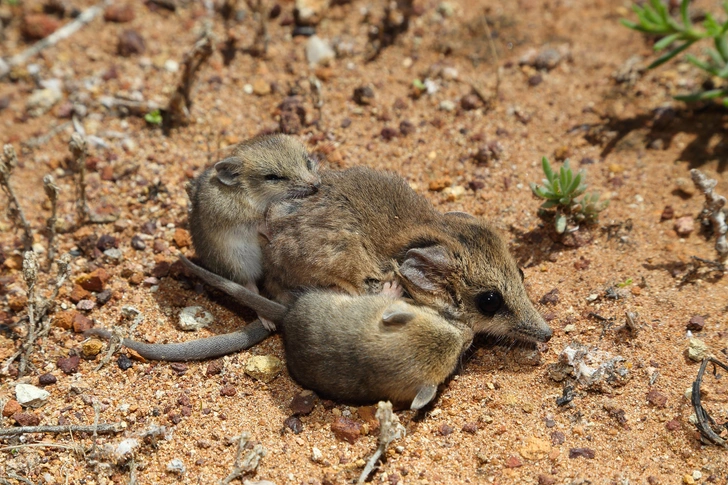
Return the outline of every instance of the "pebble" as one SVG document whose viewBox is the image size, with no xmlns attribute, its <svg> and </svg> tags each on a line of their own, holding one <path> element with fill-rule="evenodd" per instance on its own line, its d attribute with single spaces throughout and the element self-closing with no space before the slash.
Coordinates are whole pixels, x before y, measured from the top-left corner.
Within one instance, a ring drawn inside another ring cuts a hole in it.
<svg viewBox="0 0 728 485">
<path fill-rule="evenodd" d="M 343 417 L 339 417 L 331 424 L 331 429 L 337 439 L 341 441 L 345 441 L 353 444 L 359 439 L 361 430 L 361 425 L 358 423 L 348 418 Z"/>
<path fill-rule="evenodd" d="M 705 325 L 705 318 L 699 315 L 694 315 L 696 316 L 692 316 L 686 326 L 687 330 L 696 331 L 702 331 Z"/>
<path fill-rule="evenodd" d="M 253 93 L 259 96 L 263 96 L 267 95 L 271 93 L 271 88 L 270 83 L 261 78 L 254 80 L 253 85 Z"/>
<path fill-rule="evenodd" d="M 144 53 L 145 49 L 145 42 L 142 36 L 136 30 L 128 29 L 119 34 L 117 49 L 118 54 L 123 57 L 128 57 Z"/>
<path fill-rule="evenodd" d="M 173 59 L 169 59 L 164 62 L 163 66 L 166 71 L 171 73 L 175 73 L 178 72 L 179 68 L 179 63 Z"/>
<path fill-rule="evenodd" d="M 88 274 L 82 275 L 76 279 L 76 283 L 80 285 L 84 289 L 88 291 L 95 292 L 103 291 L 105 283 L 110 279 L 110 276 L 104 269 L 100 268 Z"/>
<path fill-rule="evenodd" d="M 563 57 L 559 50 L 552 48 L 545 48 L 535 57 L 532 64 L 536 69 L 551 70 L 555 68 L 561 61 Z"/>
<path fill-rule="evenodd" d="M 690 474 L 685 474 L 683 477 L 683 483 L 687 485 L 694 485 L 696 482 L 692 475 Z"/>
<path fill-rule="evenodd" d="M 316 463 L 321 463 L 323 460 L 323 455 L 321 451 L 317 447 L 313 447 L 312 450 L 311 456 L 311 460 Z"/>
<path fill-rule="evenodd" d="M 102 306 L 106 304 L 111 299 L 112 295 L 112 291 L 108 289 L 98 293 L 96 296 L 96 301 L 98 305 Z"/>
<path fill-rule="evenodd" d="M 542 296 L 538 303 L 543 305 L 548 304 L 554 304 L 558 303 L 559 299 L 559 292 L 558 288 L 554 288 Z"/>
<path fill-rule="evenodd" d="M 312 66 L 326 64 L 335 58 L 335 52 L 328 43 L 320 38 L 316 35 L 312 35 L 308 40 L 305 47 L 307 62 Z"/>
<path fill-rule="evenodd" d="M 174 234 L 173 239 L 176 245 L 180 248 L 185 248 L 191 246 L 192 242 L 191 236 L 188 230 L 180 228 L 176 228 Z"/>
<path fill-rule="evenodd" d="M 134 20 L 135 16 L 134 10 L 130 4 L 112 4 L 107 7 L 104 12 L 104 18 L 107 22 L 126 23 Z"/>
<path fill-rule="evenodd" d="M 22 412 L 22 407 L 17 401 L 13 399 L 9 399 L 6 403 L 2 411 L 2 415 L 5 417 L 9 417 L 17 413 Z"/>
<path fill-rule="evenodd" d="M 60 21 L 53 17 L 45 14 L 28 14 L 23 17 L 23 21 L 21 25 L 21 32 L 24 37 L 29 40 L 39 40 L 48 36 L 57 30 L 61 25 Z"/>
<path fill-rule="evenodd" d="M 35 386 L 28 384 L 17 384 L 15 388 L 15 393 L 16 399 L 21 406 L 26 407 L 39 407 L 45 404 L 45 403 L 50 396 L 49 392 Z"/>
<path fill-rule="evenodd" d="M 701 340 L 696 338 L 692 338 L 689 340 L 688 357 L 692 360 L 697 362 L 701 362 L 704 358 L 708 356 L 708 348 L 706 344 Z"/>
<path fill-rule="evenodd" d="M 270 355 L 258 355 L 248 359 L 244 370 L 246 374 L 265 383 L 272 381 L 283 369 L 283 364 L 281 360 L 274 356 Z"/>
<path fill-rule="evenodd" d="M 547 475 L 542 474 L 538 475 L 538 485 L 554 485 L 556 482 L 556 478 L 548 476 L 548 475 Z"/>
<path fill-rule="evenodd" d="M 25 413 L 19 412 L 12 415 L 12 419 L 20 426 L 38 426 L 40 423 L 40 418 L 36 414 L 32 413 Z"/>
<path fill-rule="evenodd" d="M 78 372 L 78 368 L 80 361 L 80 357 L 76 355 L 73 355 L 68 357 L 58 359 L 57 363 L 57 367 L 64 373 L 69 375 Z"/>
<path fill-rule="evenodd" d="M 527 438 L 524 446 L 519 451 L 520 455 L 527 460 L 539 460 L 547 457 L 551 451 L 551 444 L 547 441 L 532 436 Z"/>
<path fill-rule="evenodd" d="M 480 107 L 482 103 L 480 99 L 477 95 L 473 94 L 469 94 L 462 97 L 460 101 L 460 105 L 463 110 L 468 111 L 474 110 Z"/>
<path fill-rule="evenodd" d="M 146 244 L 144 240 L 138 235 L 132 236 L 131 245 L 135 250 L 142 250 L 146 249 Z"/>
<path fill-rule="evenodd" d="M 694 184 L 690 179 L 683 177 L 679 177 L 675 179 L 675 185 L 677 190 L 683 194 L 689 197 L 693 196 L 696 192 L 696 188 Z"/>
<path fill-rule="evenodd" d="M 186 472 L 186 467 L 181 459 L 176 458 L 172 460 L 167 464 L 167 470 L 174 473 L 181 475 Z"/>
<path fill-rule="evenodd" d="M 120 354 L 117 360 L 117 365 L 122 371 L 127 370 L 133 366 L 133 362 L 132 361 L 129 357 L 124 354 Z"/>
<path fill-rule="evenodd" d="M 681 426 L 679 421 L 677 419 L 674 419 L 667 421 L 665 425 L 667 430 L 671 431 L 675 431 L 679 430 Z"/>
<path fill-rule="evenodd" d="M 453 427 L 447 424 L 443 424 L 439 426 L 438 431 L 441 436 L 446 436 L 450 435 L 454 431 Z"/>
<path fill-rule="evenodd" d="M 220 392 L 220 396 L 231 397 L 235 395 L 237 391 L 235 387 L 231 384 L 226 384 L 221 388 Z"/>
<path fill-rule="evenodd" d="M 208 363 L 206 370 L 206 376 L 218 375 L 222 373 L 224 366 L 224 361 L 221 359 L 217 359 Z"/>
<path fill-rule="evenodd" d="M 39 385 L 44 386 L 52 385 L 56 383 L 57 379 L 53 374 L 49 373 L 46 373 L 42 374 L 38 377 Z"/>
<path fill-rule="evenodd" d="M 517 350 L 514 356 L 517 363 L 522 364 L 522 365 L 539 366 L 541 363 L 541 353 L 536 349 L 522 348 Z"/>
<path fill-rule="evenodd" d="M 456 103 L 450 100 L 442 100 L 439 105 L 439 109 L 443 111 L 454 111 L 456 107 Z"/>
<path fill-rule="evenodd" d="M 565 441 L 565 436 L 563 432 L 557 431 L 553 431 L 550 436 L 551 443 L 556 446 L 563 444 Z"/>
<path fill-rule="evenodd" d="M 674 229 L 679 237 L 687 237 L 693 232 L 694 228 L 694 219 L 690 216 L 685 216 L 677 219 L 674 224 Z"/>
<path fill-rule="evenodd" d="M 323 13 L 327 11 L 328 1 L 322 0 L 295 0 L 294 7 L 295 7 L 294 11 L 295 21 L 297 25 L 308 26 L 317 24 L 321 19 Z"/>
<path fill-rule="evenodd" d="M 294 397 L 291 402 L 289 407 L 294 415 L 306 415 L 310 414 L 313 410 L 315 406 L 316 395 L 310 390 L 305 390 L 299 394 Z"/>
<path fill-rule="evenodd" d="M 403 136 L 407 136 L 416 132 L 416 128 L 414 124 L 408 120 L 404 120 L 400 122 L 399 128 L 400 132 Z"/>
<path fill-rule="evenodd" d="M 300 419 L 296 416 L 292 416 L 287 418 L 284 422 L 284 426 L 290 429 L 294 434 L 300 434 L 303 430 L 303 425 Z"/>
<path fill-rule="evenodd" d="M 82 344 L 82 347 L 81 351 L 84 358 L 88 359 L 92 359 L 96 357 L 101 351 L 104 347 L 105 343 L 100 340 L 96 339 L 90 339 Z"/>
<path fill-rule="evenodd" d="M 94 326 L 93 320 L 92 320 L 83 314 L 77 312 L 73 314 L 72 327 L 75 333 L 81 334 L 90 329 Z"/>
<path fill-rule="evenodd" d="M 569 333 L 573 332 L 577 330 L 577 328 L 575 324 L 567 324 L 563 329 L 565 333 Z"/>
<path fill-rule="evenodd" d="M 202 307 L 198 306 L 190 306 L 182 309 L 179 316 L 179 326 L 182 330 L 191 331 L 195 331 L 205 327 L 214 322 L 213 314 Z"/>
<path fill-rule="evenodd" d="M 109 262 L 116 263 L 120 263 L 123 259 L 123 255 L 122 251 L 116 248 L 112 248 L 107 250 L 103 253 Z"/>
<path fill-rule="evenodd" d="M 371 105 L 375 98 L 375 94 L 373 90 L 370 86 L 361 86 L 354 89 L 353 94 L 353 100 L 359 105 Z"/>
<path fill-rule="evenodd" d="M 594 459 L 595 455 L 595 451 L 586 447 L 581 448 L 571 448 L 569 451 L 569 458 L 572 459 L 582 457 L 589 459 Z"/>
<path fill-rule="evenodd" d="M 60 101 L 63 97 L 61 90 L 57 88 L 47 88 L 43 89 L 34 90 L 27 100 L 26 107 L 28 115 L 32 117 L 37 117 L 42 115 L 49 111 L 52 107 Z"/>
<path fill-rule="evenodd" d="M 508 468 L 515 468 L 523 466 L 523 464 L 522 460 L 518 457 L 514 455 L 510 455 L 506 460 L 505 466 Z"/>
<path fill-rule="evenodd" d="M 76 306 L 77 309 L 84 311 L 91 311 L 96 305 L 94 301 L 86 299 L 79 301 Z"/>
<path fill-rule="evenodd" d="M 659 408 L 665 408 L 667 403 L 667 397 L 663 394 L 658 391 L 653 389 L 647 393 L 646 400 L 651 404 Z"/>
</svg>

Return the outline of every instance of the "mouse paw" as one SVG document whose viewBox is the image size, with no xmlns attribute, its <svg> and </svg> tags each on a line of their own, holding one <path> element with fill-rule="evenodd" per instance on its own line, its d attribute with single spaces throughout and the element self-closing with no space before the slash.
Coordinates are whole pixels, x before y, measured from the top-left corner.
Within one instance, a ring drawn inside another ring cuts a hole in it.
<svg viewBox="0 0 728 485">
<path fill-rule="evenodd" d="M 403 289 L 399 282 L 395 281 L 388 281 L 383 284 L 382 289 L 380 293 L 381 295 L 390 296 L 394 298 L 398 298 L 402 297 L 403 293 Z"/>
<path fill-rule="evenodd" d="M 265 329 L 271 332 L 275 332 L 277 328 L 275 323 L 267 319 L 262 317 L 258 317 Z"/>
</svg>

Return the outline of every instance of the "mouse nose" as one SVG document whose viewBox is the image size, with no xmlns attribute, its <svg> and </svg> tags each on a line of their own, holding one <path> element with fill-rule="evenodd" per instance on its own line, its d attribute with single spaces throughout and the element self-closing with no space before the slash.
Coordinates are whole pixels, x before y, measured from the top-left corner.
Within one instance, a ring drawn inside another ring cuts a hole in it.
<svg viewBox="0 0 728 485">
<path fill-rule="evenodd" d="M 540 340 L 545 343 L 546 342 L 547 342 L 552 338 L 553 334 L 553 330 L 549 327 L 547 327 L 547 331 L 545 331 L 542 335 Z"/>
</svg>

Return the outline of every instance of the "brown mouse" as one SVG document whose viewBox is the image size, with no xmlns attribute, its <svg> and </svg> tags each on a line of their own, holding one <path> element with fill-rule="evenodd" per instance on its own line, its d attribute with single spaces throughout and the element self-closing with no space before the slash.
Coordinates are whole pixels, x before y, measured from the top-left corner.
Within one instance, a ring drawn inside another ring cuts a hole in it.
<svg viewBox="0 0 728 485">
<path fill-rule="evenodd" d="M 218 162 L 191 182 L 188 192 L 191 203 L 189 215 L 189 224 L 193 245 L 201 262 L 206 268 L 231 280 L 247 286 L 251 291 L 257 291 L 256 281 L 262 276 L 262 257 L 258 233 L 265 233 L 265 211 L 276 201 L 309 196 L 317 191 L 320 181 L 316 163 L 308 154 L 304 146 L 294 137 L 278 134 L 255 137 L 240 144 L 235 149 L 232 156 Z"/>
<path fill-rule="evenodd" d="M 468 326 L 450 323 L 432 309 L 411 304 L 400 299 L 401 290 L 396 283 L 386 282 L 381 294 L 353 296 L 328 290 L 311 290 L 296 298 L 289 308 L 269 300 L 240 285 L 184 260 L 187 267 L 207 283 L 225 292 L 263 316 L 282 326 L 287 365 L 291 376 L 303 386 L 331 399 L 358 403 L 382 400 L 405 403 L 413 409 L 419 409 L 435 398 L 437 387 L 456 369 L 461 353 L 472 343 L 473 333 Z"/>
</svg>

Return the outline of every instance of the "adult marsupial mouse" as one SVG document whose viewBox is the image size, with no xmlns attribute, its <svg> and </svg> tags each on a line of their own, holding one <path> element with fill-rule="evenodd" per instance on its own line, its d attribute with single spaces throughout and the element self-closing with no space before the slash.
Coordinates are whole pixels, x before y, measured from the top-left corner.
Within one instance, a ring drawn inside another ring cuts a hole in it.
<svg viewBox="0 0 728 485">
<path fill-rule="evenodd" d="M 256 281 L 262 276 L 262 254 L 259 240 L 260 234 L 265 234 L 265 213 L 272 204 L 278 201 L 307 197 L 316 192 L 320 183 L 316 162 L 310 157 L 302 143 L 292 136 L 277 134 L 255 137 L 240 144 L 233 150 L 233 155 L 219 162 L 205 171 L 190 183 L 188 193 L 191 203 L 189 214 L 189 226 L 194 248 L 203 266 L 231 280 L 244 285 L 257 293 Z M 274 325 L 262 320 L 270 330 L 275 330 Z"/>
</svg>

